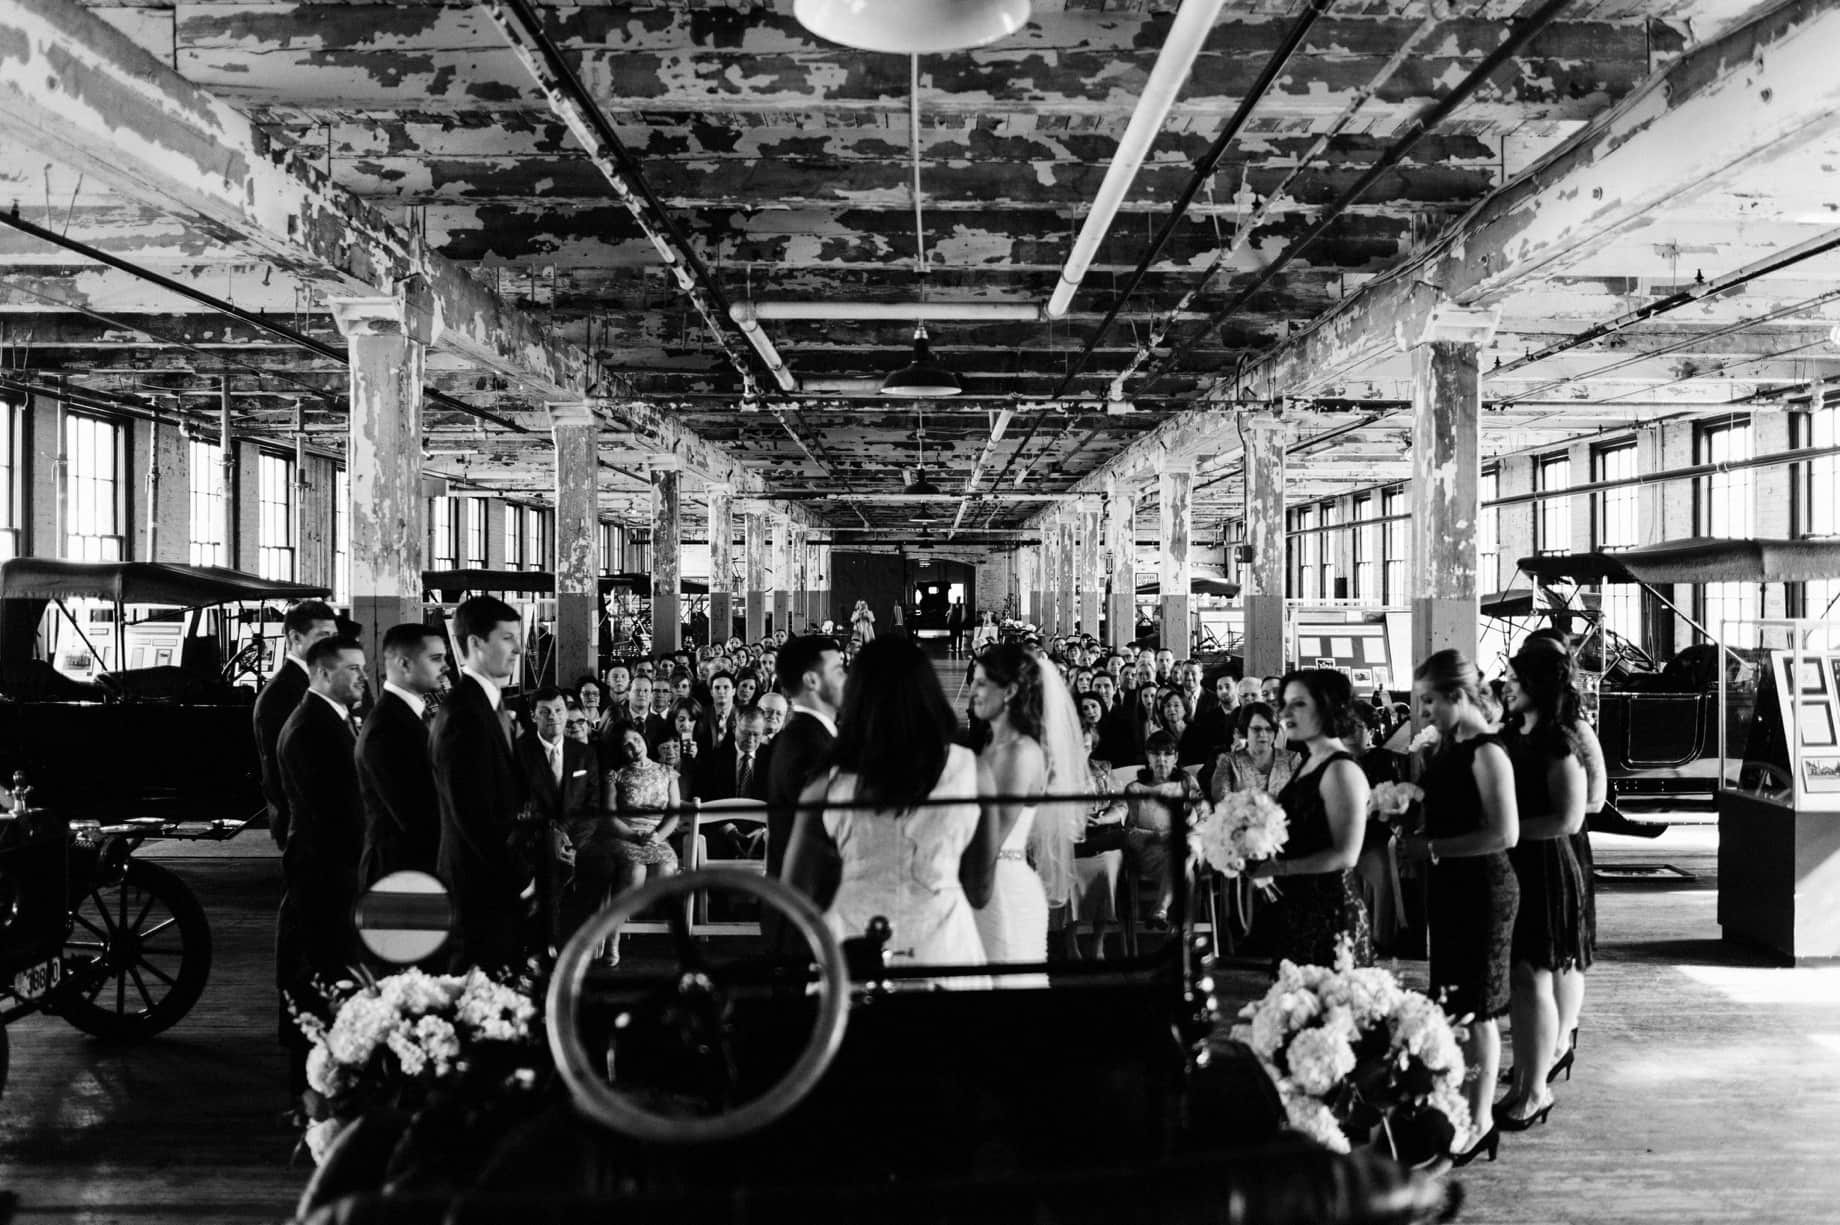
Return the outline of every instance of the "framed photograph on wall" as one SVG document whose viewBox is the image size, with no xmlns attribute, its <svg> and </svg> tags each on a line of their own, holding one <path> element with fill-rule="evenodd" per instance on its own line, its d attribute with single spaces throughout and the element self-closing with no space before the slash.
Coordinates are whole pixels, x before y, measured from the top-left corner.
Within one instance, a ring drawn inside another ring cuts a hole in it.
<svg viewBox="0 0 1840 1225">
<path fill-rule="evenodd" d="M 1805 789 L 1811 793 L 1827 793 L 1840 792 L 1840 757 L 1804 757 L 1803 764 Z"/>
<path fill-rule="evenodd" d="M 1828 703 L 1804 701 L 1798 707 L 1799 735 L 1803 746 L 1813 748 L 1835 747 L 1840 744 L 1832 712 Z"/>
<path fill-rule="evenodd" d="M 1804 658 L 1799 661 L 1799 668 L 1795 692 L 1804 695 L 1823 696 L 1828 693 L 1826 670 L 1823 666 L 1824 660 L 1820 658 Z"/>
</svg>

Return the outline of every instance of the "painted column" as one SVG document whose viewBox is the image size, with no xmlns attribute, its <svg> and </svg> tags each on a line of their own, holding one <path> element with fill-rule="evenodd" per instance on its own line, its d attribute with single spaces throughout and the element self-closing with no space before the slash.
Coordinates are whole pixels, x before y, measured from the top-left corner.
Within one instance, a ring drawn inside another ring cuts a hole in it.
<svg viewBox="0 0 1840 1225">
<path fill-rule="evenodd" d="M 1019 615 L 1025 623 L 1039 625 L 1040 619 L 1042 579 L 1040 554 L 1036 546 L 1021 546 L 1016 550 L 1015 557 Z"/>
<path fill-rule="evenodd" d="M 190 562 L 190 508 L 189 447 L 186 437 L 176 423 L 155 421 L 152 426 L 151 482 L 153 486 L 149 516 L 150 533 L 154 537 L 146 554 L 152 561 L 184 564 Z"/>
<path fill-rule="evenodd" d="M 1475 659 L 1479 625 L 1476 528 L 1479 511 L 1480 350 L 1494 330 L 1490 312 L 1440 310 L 1422 342 L 1412 350 L 1414 413 L 1409 539 L 1408 590 L 1411 598 L 1413 659 L 1401 666 L 1414 666 L 1435 651 L 1454 648 Z M 1394 685 L 1404 684 L 1405 677 L 1394 677 Z"/>
<path fill-rule="evenodd" d="M 1077 572 L 1079 579 L 1079 622 L 1083 632 L 1091 634 L 1096 640 L 1100 638 L 1102 595 L 1104 577 L 1101 560 L 1101 500 L 1094 497 L 1081 499 L 1079 515 L 1079 538 Z"/>
<path fill-rule="evenodd" d="M 1057 593 L 1057 632 L 1063 635 L 1073 635 L 1078 612 L 1077 599 L 1078 586 L 1076 525 L 1078 519 L 1070 507 L 1063 511 L 1057 535 L 1059 585 Z"/>
<path fill-rule="evenodd" d="M 805 633 L 809 602 L 809 550 L 807 542 L 808 528 L 794 522 L 789 528 L 789 560 L 791 580 L 788 585 L 791 597 L 791 604 L 787 628 L 796 633 Z"/>
<path fill-rule="evenodd" d="M 1193 462 L 1168 460 L 1160 467 L 1158 488 L 1159 508 L 1159 570 L 1161 613 L 1159 645 L 1174 652 L 1178 659 L 1187 658 L 1192 648 L 1190 613 Z"/>
<path fill-rule="evenodd" d="M 422 489 L 422 403 L 426 348 L 437 338 L 439 327 L 424 284 L 413 278 L 394 296 L 330 298 L 329 308 L 348 345 L 350 414 L 347 450 L 351 617 L 358 623 L 375 692 L 381 693 L 383 636 L 394 624 L 421 620 L 421 577 L 425 531 Z"/>
<path fill-rule="evenodd" d="M 653 650 L 655 654 L 673 652 L 682 647 L 681 612 L 681 535 L 680 470 L 674 461 L 654 461 L 650 471 L 652 491 L 652 604 Z"/>
<path fill-rule="evenodd" d="M 1130 488 L 1114 479 L 1108 483 L 1106 502 L 1107 515 L 1106 522 L 1111 594 L 1108 612 L 1106 642 L 1115 649 L 1129 645 L 1135 641 L 1135 501 Z"/>
<path fill-rule="evenodd" d="M 825 613 L 825 601 L 824 592 L 827 585 L 824 576 L 824 547 L 807 541 L 807 574 L 806 581 L 807 597 L 806 620 L 809 632 L 816 633 L 821 631 Z"/>
<path fill-rule="evenodd" d="M 766 614 L 768 594 L 768 528 L 765 514 L 758 510 L 750 510 L 745 513 L 743 550 L 744 554 L 745 636 L 749 642 L 758 642 L 766 636 Z"/>
<path fill-rule="evenodd" d="M 1288 428 L 1275 414 L 1247 417 L 1245 435 L 1245 526 L 1252 559 L 1245 568 L 1242 594 L 1245 622 L 1244 659 L 1247 676 L 1282 675 L 1286 670 L 1284 643 L 1286 578 L 1285 462 Z"/>
<path fill-rule="evenodd" d="M 782 515 L 775 515 L 772 522 L 771 534 L 772 544 L 772 626 L 774 631 L 791 630 L 792 586 L 790 537 L 791 533 L 790 519 Z"/>
<path fill-rule="evenodd" d="M 706 487 L 708 508 L 709 600 L 710 637 L 712 644 L 724 642 L 734 634 L 733 619 L 734 606 L 733 585 L 733 493 L 731 485 L 712 483 Z"/>
<path fill-rule="evenodd" d="M 600 605 L 598 591 L 600 527 L 597 471 L 599 423 L 587 401 L 548 404 L 555 447 L 556 483 L 554 539 L 556 555 L 554 559 L 556 602 L 555 646 L 557 683 L 567 685 L 582 675 L 599 675 L 598 628 Z"/>
<path fill-rule="evenodd" d="M 1041 630 L 1045 636 L 1059 633 L 1059 588 L 1061 580 L 1058 519 L 1051 519 L 1043 526 L 1041 548 Z"/>
</svg>

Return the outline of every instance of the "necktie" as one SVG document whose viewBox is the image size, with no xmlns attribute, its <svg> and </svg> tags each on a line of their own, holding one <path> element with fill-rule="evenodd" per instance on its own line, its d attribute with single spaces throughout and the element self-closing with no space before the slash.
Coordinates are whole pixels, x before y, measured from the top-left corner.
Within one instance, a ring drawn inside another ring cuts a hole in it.
<svg viewBox="0 0 1840 1225">
<path fill-rule="evenodd" d="M 508 748 L 513 747 L 514 736 L 512 716 L 509 711 L 501 709 L 497 712 L 505 742 Z"/>
<path fill-rule="evenodd" d="M 547 746 L 551 770 L 554 780 L 560 785 L 563 771 L 562 748 L 561 744 Z"/>
<path fill-rule="evenodd" d="M 738 766 L 736 782 L 736 796 L 745 797 L 751 785 L 753 772 L 752 753 L 743 753 Z"/>
</svg>

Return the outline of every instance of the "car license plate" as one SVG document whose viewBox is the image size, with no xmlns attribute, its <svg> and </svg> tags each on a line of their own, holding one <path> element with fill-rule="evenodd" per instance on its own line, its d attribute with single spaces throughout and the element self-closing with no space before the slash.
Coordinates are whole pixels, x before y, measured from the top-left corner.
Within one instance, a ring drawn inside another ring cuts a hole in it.
<svg viewBox="0 0 1840 1225">
<path fill-rule="evenodd" d="M 17 973 L 14 977 L 13 988 L 15 995 L 24 1000 L 36 999 L 48 993 L 61 979 L 61 961 L 56 957 Z"/>
</svg>

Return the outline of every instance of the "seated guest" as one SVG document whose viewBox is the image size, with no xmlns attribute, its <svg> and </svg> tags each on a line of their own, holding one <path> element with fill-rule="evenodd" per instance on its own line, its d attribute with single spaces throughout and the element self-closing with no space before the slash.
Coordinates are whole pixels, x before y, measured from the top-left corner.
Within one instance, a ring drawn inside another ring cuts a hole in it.
<svg viewBox="0 0 1840 1225">
<path fill-rule="evenodd" d="M 585 745 L 593 744 L 593 739 L 590 722 L 585 712 L 578 707 L 571 707 L 565 720 L 564 734 L 569 740 Z"/>
<path fill-rule="evenodd" d="M 1278 724 L 1273 709 L 1261 700 L 1241 705 L 1238 727 L 1246 746 L 1217 755 L 1207 782 L 1207 793 L 1211 801 L 1217 803 L 1231 790 L 1261 790 L 1274 798 L 1292 778 L 1298 763 L 1294 752 L 1278 746 Z"/>
<path fill-rule="evenodd" d="M 533 695 L 529 705 L 535 734 L 518 739 L 515 752 L 528 788 L 527 819 L 538 825 L 534 857 L 538 865 L 539 906 L 552 947 L 558 947 L 599 903 L 599 897 L 583 898 L 567 889 L 563 866 L 574 859 L 576 846 L 590 837 L 603 812 L 603 783 L 597 755 L 591 746 L 570 739 L 563 733 L 567 717 L 564 694 L 555 688 L 542 688 Z"/>
<path fill-rule="evenodd" d="M 598 835 L 589 841 L 596 865 L 607 864 L 615 888 L 625 890 L 639 887 L 650 877 L 673 875 L 678 869 L 678 857 L 668 841 L 680 823 L 675 811 L 680 805 L 677 776 L 667 765 L 649 759 L 643 737 L 630 727 L 622 731 L 620 764 L 606 775 L 604 793 L 611 802 L 612 816 L 598 824 Z M 608 953 L 609 964 L 618 964 L 619 952 L 616 944 Z"/>
<path fill-rule="evenodd" d="M 774 690 L 769 690 L 758 697 L 756 704 L 762 715 L 763 721 L 763 737 L 769 745 L 784 726 L 790 711 L 790 703 L 784 695 Z"/>
<path fill-rule="evenodd" d="M 1086 727 L 1082 733 L 1088 755 L 1086 789 L 1091 795 L 1107 797 L 1091 801 L 1083 839 L 1075 845 L 1074 888 L 1064 929 L 1065 951 L 1069 957 L 1081 956 L 1077 935 L 1079 924 L 1088 923 L 1091 934 L 1085 955 L 1094 959 L 1104 958 L 1104 939 L 1110 925 L 1117 921 L 1116 899 L 1124 861 L 1127 807 L 1112 781 L 1110 763 L 1091 755 L 1097 741 L 1095 729 Z"/>
<path fill-rule="evenodd" d="M 734 798 L 765 799 L 765 776 L 757 759 L 764 742 L 764 718 L 759 710 L 748 709 L 737 712 L 733 739 L 716 746 L 702 762 L 695 794 L 698 799 L 709 801 Z"/>
<path fill-rule="evenodd" d="M 732 740 L 736 711 L 735 695 L 736 691 L 733 674 L 724 669 L 712 673 L 708 682 L 709 704 L 698 721 L 696 735 L 702 754 L 706 756 L 721 744 Z"/>
<path fill-rule="evenodd" d="M 1089 691 L 1080 691 L 1076 699 L 1082 729 L 1093 732 L 1096 738 L 1098 725 L 1104 713 L 1103 704 L 1096 694 Z"/>
<path fill-rule="evenodd" d="M 1219 754 L 1232 748 L 1234 717 L 1237 697 L 1236 680 L 1224 672 L 1215 679 L 1211 694 L 1204 694 L 1191 721 L 1191 734 L 1195 744 L 1201 747 L 1203 762 L 1211 762 Z"/>
<path fill-rule="evenodd" d="M 626 703 L 628 688 L 635 673 L 629 664 L 622 660 L 615 659 L 609 665 L 605 674 L 605 690 L 602 703 L 603 714 Z"/>
<path fill-rule="evenodd" d="M 622 730 L 629 727 L 636 729 L 643 735 L 654 754 L 657 743 L 669 734 L 668 721 L 652 711 L 654 689 L 652 680 L 645 676 L 635 676 L 629 684 L 625 703 L 611 710 L 596 736 L 597 751 L 604 761 L 619 751 L 619 737 Z"/>
<path fill-rule="evenodd" d="M 364 841 L 360 879 L 366 885 L 400 869 L 434 873 L 441 835 L 426 717 L 431 712 L 426 699 L 444 685 L 448 651 L 443 636 L 432 627 L 409 622 L 388 629 L 382 643 L 385 674 L 384 690 L 363 727 L 356 745 L 356 766 L 364 819 Z"/>
<path fill-rule="evenodd" d="M 587 716 L 590 723 L 599 724 L 609 705 L 601 682 L 591 675 L 581 677 L 576 681 L 572 692 L 566 695 L 574 701 Z"/>
<path fill-rule="evenodd" d="M 694 796 L 699 760 L 706 752 L 697 734 L 703 722 L 703 711 L 696 701 L 686 698 L 677 700 L 671 707 L 666 737 L 659 742 L 659 760 L 666 760 L 666 745 L 672 745 L 676 760 L 670 763 L 679 774 L 681 798 L 687 799 Z"/>
<path fill-rule="evenodd" d="M 1126 789 L 1129 811 L 1126 843 L 1133 872 L 1155 890 L 1156 903 L 1149 922 L 1153 930 L 1168 930 L 1168 910 L 1173 897 L 1173 862 L 1169 853 L 1173 822 L 1202 798 L 1199 786 L 1191 776 L 1179 769 L 1176 738 L 1165 730 L 1157 730 L 1145 739 L 1146 764 Z"/>
<path fill-rule="evenodd" d="M 735 674 L 735 687 L 734 702 L 737 708 L 746 709 L 754 706 L 760 695 L 760 676 L 753 668 L 743 666 Z"/>
<path fill-rule="evenodd" d="M 1104 713 L 1109 713 L 1114 707 L 1117 697 L 1117 688 L 1115 678 L 1108 672 L 1102 670 L 1095 672 L 1091 690 L 1099 699 Z"/>
</svg>

